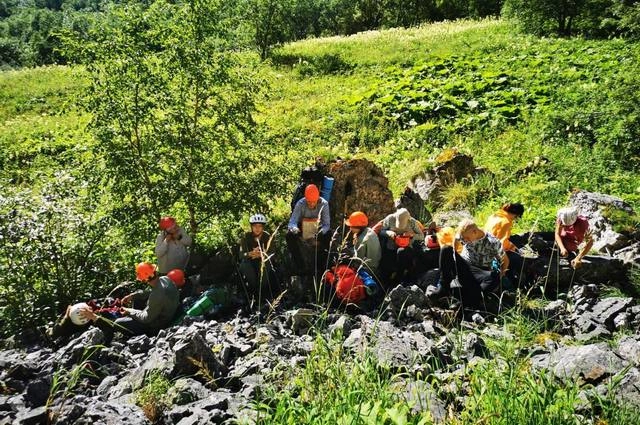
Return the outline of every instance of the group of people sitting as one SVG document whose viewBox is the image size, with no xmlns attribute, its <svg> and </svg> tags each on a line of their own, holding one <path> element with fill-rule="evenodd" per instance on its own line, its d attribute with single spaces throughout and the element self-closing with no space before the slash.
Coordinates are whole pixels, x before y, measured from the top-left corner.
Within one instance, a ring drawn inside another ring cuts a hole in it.
<svg viewBox="0 0 640 425">
<path fill-rule="evenodd" d="M 336 304 L 372 307 L 379 303 L 388 289 L 398 284 L 411 283 L 427 272 L 437 270 L 437 279 L 426 291 L 429 297 L 449 296 L 454 287 L 460 290 L 456 293 L 470 304 L 478 301 L 483 294 L 530 283 L 535 276 L 528 275 L 527 259 L 520 252 L 528 239 L 512 235 L 513 224 L 525 213 L 521 203 L 508 203 L 489 217 L 483 229 L 471 220 L 463 220 L 456 229 L 438 226 L 432 221 L 425 226 L 411 215 L 407 209 L 401 208 L 372 225 L 364 211 L 355 211 L 339 226 L 332 231 L 328 201 L 322 198 L 317 185 L 309 184 L 305 189 L 303 197 L 295 202 L 288 224 L 285 238 L 290 259 L 290 275 L 308 282 L 321 282 L 326 301 Z M 136 278 L 150 287 L 150 291 L 140 291 L 107 301 L 103 306 L 87 304 L 69 307 L 63 319 L 54 329 L 54 336 L 77 331 L 93 324 L 103 330 L 108 344 L 116 330 L 128 335 L 151 334 L 176 322 L 186 312 L 181 307 L 187 281 L 185 274 L 192 239 L 173 217 L 163 217 L 159 223 L 160 232 L 156 240 L 157 265 L 145 262 L 136 265 Z M 283 282 L 278 267 L 275 238 L 265 230 L 267 219 L 262 213 L 250 216 L 250 229 L 239 241 L 238 281 L 249 298 L 272 299 L 280 294 Z M 572 267 L 578 268 L 593 244 L 588 222 L 574 207 L 559 209 L 552 244 L 561 257 L 568 259 Z"/>
</svg>

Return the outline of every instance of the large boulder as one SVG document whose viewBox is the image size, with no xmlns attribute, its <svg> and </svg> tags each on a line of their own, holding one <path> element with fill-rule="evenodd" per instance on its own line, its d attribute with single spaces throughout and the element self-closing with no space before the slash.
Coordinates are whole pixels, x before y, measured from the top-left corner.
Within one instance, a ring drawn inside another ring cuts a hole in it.
<svg viewBox="0 0 640 425">
<path fill-rule="evenodd" d="M 562 380 L 569 381 L 579 380 L 586 383 L 597 383 L 607 378 L 615 375 L 626 367 L 628 363 L 614 352 L 606 343 L 598 343 L 589 345 L 577 346 L 564 346 L 549 354 L 541 354 L 532 356 L 531 359 L 532 366 L 539 369 L 545 369 L 549 370 L 558 378 Z"/>
<path fill-rule="evenodd" d="M 394 203 L 392 194 L 388 186 L 388 180 L 377 165 L 365 159 L 355 159 L 347 161 L 337 161 L 328 165 L 328 171 L 335 179 L 330 202 L 331 219 L 332 227 L 341 226 L 344 218 L 354 211 L 362 211 L 366 213 L 372 225 L 394 211 Z"/>
<path fill-rule="evenodd" d="M 464 155 L 453 151 L 453 155 L 431 170 L 427 170 L 413 177 L 408 185 L 409 189 L 418 194 L 421 199 L 431 205 L 437 206 L 442 204 L 442 197 L 447 188 L 457 183 L 469 182 L 480 175 L 488 172 L 484 169 L 475 166 L 472 156 Z"/>
<path fill-rule="evenodd" d="M 584 191 L 576 191 L 570 196 L 569 203 L 577 208 L 580 213 L 588 219 L 594 238 L 594 245 L 593 249 L 600 252 L 610 254 L 629 245 L 631 242 L 629 235 L 622 234 L 614 230 L 613 223 L 609 217 L 613 214 L 617 215 L 622 214 L 633 216 L 634 212 L 631 206 L 619 198 L 609 195 Z"/>
</svg>

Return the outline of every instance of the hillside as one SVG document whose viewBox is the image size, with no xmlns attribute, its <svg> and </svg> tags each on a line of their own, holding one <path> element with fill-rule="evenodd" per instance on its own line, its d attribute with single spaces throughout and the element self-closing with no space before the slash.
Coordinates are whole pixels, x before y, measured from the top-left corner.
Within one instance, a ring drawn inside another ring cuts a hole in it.
<svg viewBox="0 0 640 425">
<path fill-rule="evenodd" d="M 63 345 L 52 348 L 32 345 L 28 357 L 18 342 L 61 313 L 68 304 L 100 294 L 133 277 L 132 264 L 152 258 L 157 223 L 126 219 L 141 212 L 132 196 L 119 197 L 113 189 L 120 181 L 107 178 L 99 144 L 88 124 L 85 91 L 92 83 L 85 67 L 51 66 L 0 72 L 0 338 L 0 422 L 108 423 L 115 416 L 127 423 L 195 423 L 252 420 L 263 423 L 504 424 L 637 424 L 640 417 L 640 351 L 637 266 L 629 273 L 630 281 L 618 278 L 622 262 L 590 263 L 598 278 L 581 282 L 566 264 L 553 287 L 551 271 L 530 290 L 483 299 L 485 309 L 464 312 L 458 307 L 431 305 L 420 286 L 389 288 L 387 305 L 369 315 L 347 315 L 311 302 L 299 310 L 278 298 L 260 314 L 245 307 L 220 317 L 190 319 L 152 338 L 141 336 L 103 348 L 104 334 L 97 327 Z M 370 31 L 346 37 L 317 38 L 284 45 L 262 63 L 254 52 L 237 52 L 240 73 L 262 88 L 257 98 L 255 151 L 279 174 L 255 187 L 278 187 L 265 195 L 273 229 L 288 219 L 290 197 L 301 170 L 316 159 L 366 158 L 383 169 L 395 198 L 400 195 L 411 178 L 462 152 L 486 173 L 452 186 L 427 206 L 434 212 L 467 210 L 480 222 L 506 201 L 521 201 L 527 209 L 513 232 L 552 231 L 558 207 L 566 205 L 574 189 L 615 195 L 640 212 L 640 44 L 629 41 L 541 38 L 516 33 L 509 21 L 489 19 L 438 23 L 417 28 Z M 205 217 L 199 228 L 198 249 L 208 254 L 216 248 L 226 255 L 230 243 L 247 224 L 248 210 L 240 213 Z M 609 211 L 611 220 L 637 234 L 639 216 Z M 171 211 L 184 224 L 188 216 L 184 203 L 176 202 Z M 171 156 L 171 147 L 163 146 L 159 154 Z M 226 199 L 212 198 L 206 201 L 225 205 Z"/>
</svg>

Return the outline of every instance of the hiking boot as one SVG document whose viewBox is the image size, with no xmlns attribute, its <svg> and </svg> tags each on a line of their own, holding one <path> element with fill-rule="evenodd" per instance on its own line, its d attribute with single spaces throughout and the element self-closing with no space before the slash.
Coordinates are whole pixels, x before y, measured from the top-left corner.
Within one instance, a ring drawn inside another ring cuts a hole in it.
<svg viewBox="0 0 640 425">
<path fill-rule="evenodd" d="M 448 285 L 443 285 L 438 279 L 438 282 L 434 285 L 429 285 L 426 290 L 426 296 L 430 298 L 440 297 L 443 296 L 448 295 L 449 291 Z"/>
</svg>

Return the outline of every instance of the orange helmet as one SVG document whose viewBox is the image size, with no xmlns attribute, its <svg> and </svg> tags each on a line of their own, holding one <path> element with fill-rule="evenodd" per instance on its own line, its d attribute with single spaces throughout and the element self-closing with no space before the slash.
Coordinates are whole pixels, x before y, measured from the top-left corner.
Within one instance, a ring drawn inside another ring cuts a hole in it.
<svg viewBox="0 0 640 425">
<path fill-rule="evenodd" d="M 175 218 L 168 216 L 164 217 L 162 217 L 159 222 L 159 228 L 164 231 L 169 229 L 174 226 L 176 222 Z"/>
<path fill-rule="evenodd" d="M 156 272 L 156 266 L 150 263 L 146 262 L 142 262 L 136 265 L 136 276 L 137 280 L 142 281 L 147 281 L 155 276 Z"/>
<path fill-rule="evenodd" d="M 350 227 L 366 227 L 368 224 L 368 218 L 365 213 L 360 211 L 357 211 L 352 213 L 349 217 L 346 222 L 346 225 Z"/>
<path fill-rule="evenodd" d="M 317 186 L 313 184 L 309 184 L 305 189 L 305 196 L 304 194 L 305 199 L 309 202 L 316 202 L 319 200 L 320 196 L 319 190 Z"/>
<path fill-rule="evenodd" d="M 167 277 L 168 277 L 173 281 L 175 285 L 179 288 L 183 287 L 185 283 L 185 277 L 184 272 L 180 269 L 173 269 L 167 273 Z"/>
</svg>

